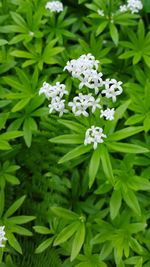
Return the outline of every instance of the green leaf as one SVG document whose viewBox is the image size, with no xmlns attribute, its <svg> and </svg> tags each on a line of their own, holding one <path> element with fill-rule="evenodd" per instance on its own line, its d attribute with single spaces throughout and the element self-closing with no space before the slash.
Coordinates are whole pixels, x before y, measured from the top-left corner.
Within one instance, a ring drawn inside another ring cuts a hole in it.
<svg viewBox="0 0 150 267">
<path fill-rule="evenodd" d="M 59 123 L 76 132 L 82 134 L 80 133 L 85 133 L 86 129 L 84 126 L 76 122 L 71 121 L 67 120 L 60 119 L 62 120 L 58 120 Z"/>
<path fill-rule="evenodd" d="M 83 135 L 77 134 L 65 134 L 67 135 L 63 135 L 49 139 L 50 142 L 64 144 L 80 144 L 84 142 L 84 137 L 81 136 Z"/>
<path fill-rule="evenodd" d="M 49 58 L 50 58 L 62 52 L 64 49 L 63 47 L 56 47 L 52 48 L 51 45 L 47 45 L 44 51 L 43 55 L 43 59 L 47 64 L 49 62 Z"/>
<path fill-rule="evenodd" d="M 10 223 L 15 224 L 23 224 L 31 221 L 35 219 L 37 217 L 33 216 L 25 216 L 21 215 L 23 216 L 17 216 L 11 217 L 7 219 Z"/>
<path fill-rule="evenodd" d="M 96 36 L 97 36 L 104 31 L 104 30 L 108 24 L 108 22 L 106 21 L 102 22 L 101 22 L 96 31 Z"/>
<path fill-rule="evenodd" d="M 56 246 L 68 240 L 76 231 L 79 227 L 80 223 L 80 221 L 78 220 L 67 226 L 59 233 L 54 242 L 54 246 Z"/>
<path fill-rule="evenodd" d="M 32 232 L 25 228 L 21 226 L 15 225 L 16 226 L 12 227 L 12 232 L 15 233 L 20 234 L 18 235 L 28 236 L 32 236 L 33 235 Z"/>
<path fill-rule="evenodd" d="M 90 162 L 89 167 L 89 187 L 90 189 L 94 181 L 99 167 L 100 161 L 100 151 L 101 150 L 97 149 L 93 152 Z"/>
<path fill-rule="evenodd" d="M 116 46 L 118 45 L 119 36 L 117 28 L 113 23 L 111 23 L 109 24 L 110 34 L 112 39 Z"/>
<path fill-rule="evenodd" d="M 17 211 L 15 210 L 18 210 L 23 203 L 26 197 L 27 196 L 22 196 L 22 197 L 15 201 L 8 209 L 4 215 L 4 217 L 8 218 L 9 217 Z"/>
<path fill-rule="evenodd" d="M 70 151 L 60 159 L 58 163 L 63 163 L 71 160 L 84 154 L 88 152 L 92 149 L 92 146 L 91 145 L 85 146 L 86 145 L 81 145 L 77 147 Z"/>
<path fill-rule="evenodd" d="M 133 60 L 133 65 L 137 64 L 141 59 L 142 57 L 143 56 L 139 53 L 138 53 L 134 55 Z"/>
<path fill-rule="evenodd" d="M 71 261 L 72 261 L 76 258 L 80 251 L 85 239 L 85 225 L 84 223 L 80 223 L 80 225 L 77 232 L 76 233 L 73 241 L 71 253 Z"/>
<path fill-rule="evenodd" d="M 35 60 L 35 56 L 32 54 L 28 52 L 19 50 L 15 50 L 10 53 L 10 54 L 15 57 L 24 58 L 31 59 Z"/>
<path fill-rule="evenodd" d="M 30 99 L 31 98 L 23 98 L 25 99 L 21 99 L 12 109 L 12 112 L 16 112 L 21 110 L 29 103 Z"/>
<path fill-rule="evenodd" d="M 35 253 L 37 253 L 37 254 L 42 252 L 48 248 L 50 245 L 51 247 L 51 245 L 53 241 L 53 237 L 47 239 L 43 242 L 36 248 Z"/>
<path fill-rule="evenodd" d="M 52 207 L 51 209 L 54 214 L 59 217 L 69 220 L 75 220 L 79 219 L 79 215 L 67 209 L 59 207 Z"/>
<path fill-rule="evenodd" d="M 119 59 L 126 59 L 134 56 L 135 54 L 135 52 L 133 51 L 126 51 L 128 52 L 124 52 L 121 56 L 120 54 Z"/>
<path fill-rule="evenodd" d="M 9 116 L 9 113 L 4 113 L 4 111 L 1 115 L 0 113 L 0 130 L 6 127 L 5 126 L 7 120 Z"/>
<path fill-rule="evenodd" d="M 33 227 L 36 232 L 40 234 L 49 234 L 53 232 L 48 228 L 43 226 L 42 226 L 35 226 Z"/>
<path fill-rule="evenodd" d="M 143 126 L 138 126 L 136 127 L 129 127 L 119 130 L 115 132 L 109 136 L 108 136 L 107 140 L 116 141 L 118 141 L 126 138 L 136 134 L 144 130 Z"/>
<path fill-rule="evenodd" d="M 146 133 L 149 131 L 150 127 L 150 111 L 146 116 L 144 120 L 144 129 Z"/>
<path fill-rule="evenodd" d="M 7 236 L 8 242 L 10 245 L 12 247 L 18 252 L 21 254 L 22 254 L 22 250 L 20 245 L 16 238 L 15 238 L 14 234 L 9 232 L 9 234 L 7 231 Z"/>
<path fill-rule="evenodd" d="M 112 167 L 108 151 L 106 146 L 105 145 L 101 145 L 101 147 L 100 156 L 103 168 L 103 170 L 107 178 L 111 184 L 114 184 L 114 179 Z"/>
<path fill-rule="evenodd" d="M 7 140 L 13 139 L 19 137 L 23 136 L 23 132 L 21 131 L 10 131 L 6 132 L 0 135 L 0 139 Z"/>
<path fill-rule="evenodd" d="M 129 188 L 131 188 L 132 190 L 139 191 L 137 190 L 149 191 L 150 189 L 150 181 L 145 178 L 144 178 L 140 176 L 132 176 L 132 177 L 129 181 Z"/>
<path fill-rule="evenodd" d="M 12 18 L 16 23 L 17 24 L 21 27 L 27 32 L 28 30 L 25 20 L 21 17 L 18 13 L 14 12 L 11 11 L 10 13 Z"/>
<path fill-rule="evenodd" d="M 143 56 L 144 60 L 147 66 L 150 68 L 150 56 L 144 55 Z"/>
<path fill-rule="evenodd" d="M 110 215 L 113 220 L 117 215 L 118 215 L 120 207 L 121 207 L 121 203 L 122 199 L 121 192 L 119 191 L 113 191 L 112 195 L 110 199 Z"/>
<path fill-rule="evenodd" d="M 141 211 L 139 203 L 137 198 L 133 191 L 129 190 L 131 191 L 123 192 L 123 196 L 124 200 L 126 203 L 136 214 L 141 215 Z"/>
<path fill-rule="evenodd" d="M 111 143 L 107 143 L 108 148 L 109 148 L 114 151 L 126 153 L 134 153 L 132 154 L 141 153 L 146 153 L 150 151 L 146 148 L 138 145 L 125 143 L 117 142 L 113 142 Z"/>
<path fill-rule="evenodd" d="M 145 116 L 146 115 L 140 114 L 136 114 L 131 116 L 126 120 L 125 125 L 130 125 L 142 122 L 144 120 Z"/>
<path fill-rule="evenodd" d="M 7 141 L 1 140 L 0 141 L 0 150 L 10 150 L 12 148 Z"/>
<path fill-rule="evenodd" d="M 31 145 L 32 139 L 32 129 L 31 128 L 32 118 L 28 117 L 30 118 L 26 118 L 23 125 L 23 129 L 25 142 L 28 147 L 32 146 Z"/>
<path fill-rule="evenodd" d="M 4 39 L 0 39 L 0 46 L 2 46 L 8 43 L 8 41 Z"/>
<path fill-rule="evenodd" d="M 5 174 L 5 179 L 10 183 L 14 185 L 16 185 L 20 184 L 20 182 L 18 178 L 14 176 L 9 174 Z"/>
</svg>

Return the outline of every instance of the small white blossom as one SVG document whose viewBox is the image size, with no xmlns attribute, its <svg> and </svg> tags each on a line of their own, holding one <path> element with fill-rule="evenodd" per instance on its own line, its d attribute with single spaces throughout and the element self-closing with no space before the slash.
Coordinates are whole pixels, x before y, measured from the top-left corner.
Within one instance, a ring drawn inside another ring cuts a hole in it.
<svg viewBox="0 0 150 267">
<path fill-rule="evenodd" d="M 39 95 L 44 94 L 47 99 L 51 98 L 50 97 L 50 84 L 45 82 L 44 82 L 42 86 L 39 91 Z"/>
<path fill-rule="evenodd" d="M 5 227 L 6 226 L 0 226 L 0 248 L 4 247 L 5 245 L 4 246 L 3 241 L 6 241 L 7 239 L 5 236 L 5 229 L 4 231 Z"/>
<path fill-rule="evenodd" d="M 104 16 L 104 11 L 100 9 L 97 10 L 99 11 L 97 11 L 100 16 Z"/>
<path fill-rule="evenodd" d="M 114 120 L 114 115 L 115 111 L 114 108 L 110 109 L 111 108 L 107 108 L 107 109 L 103 111 L 102 109 L 101 112 L 100 118 L 105 117 L 106 119 L 107 120 L 111 120 L 109 121 Z"/>
<path fill-rule="evenodd" d="M 81 93 L 79 93 L 79 95 L 73 98 L 73 102 L 69 102 L 68 105 L 69 106 L 72 108 L 72 112 L 73 112 L 75 116 L 79 116 L 82 115 L 86 117 L 90 116 L 89 115 L 89 113 L 87 111 L 88 108 L 91 107 L 92 107 L 92 112 L 95 112 L 96 108 L 101 108 L 100 104 L 99 106 L 100 99 L 99 97 L 96 101 L 95 98 L 91 95 L 93 94 L 84 95 Z"/>
<path fill-rule="evenodd" d="M 94 96 L 91 102 L 92 112 L 93 114 L 96 110 L 96 108 L 101 109 L 101 105 L 99 104 L 100 100 L 100 98 L 95 99 Z"/>
<path fill-rule="evenodd" d="M 53 12 L 58 12 L 58 13 L 62 11 L 63 11 L 63 4 L 59 1 L 50 1 L 52 2 L 47 2 L 45 8 L 48 9 Z"/>
<path fill-rule="evenodd" d="M 102 139 L 108 137 L 104 134 L 103 133 L 103 129 L 99 127 L 91 126 L 92 127 L 88 129 L 85 134 L 84 145 L 87 145 L 93 143 L 93 146 L 94 150 L 96 149 L 98 144 L 101 143 L 102 143 L 105 141 Z"/>
<path fill-rule="evenodd" d="M 30 31 L 29 30 L 29 35 L 32 36 L 34 36 L 34 32 Z"/>
<path fill-rule="evenodd" d="M 72 76 L 76 78 L 80 78 L 80 77 L 84 71 L 88 70 L 89 69 L 95 68 L 97 70 L 99 62 L 99 61 L 94 59 L 96 58 L 91 54 L 90 53 L 86 55 L 85 54 L 81 55 L 78 59 L 74 59 L 70 61 L 69 60 L 64 68 L 64 70 L 68 70 L 68 72 L 70 72 Z"/>
<path fill-rule="evenodd" d="M 59 112 L 59 114 L 60 118 L 63 114 L 68 112 L 65 108 L 65 100 L 62 100 L 60 97 L 56 96 L 58 97 L 53 98 L 50 104 L 48 105 L 49 109 L 49 113 L 52 113 L 54 111 Z"/>
<path fill-rule="evenodd" d="M 122 12 L 127 12 L 128 10 L 128 9 L 127 5 L 121 5 L 119 9 L 121 13 Z"/>
<path fill-rule="evenodd" d="M 66 86 L 64 84 L 60 84 L 60 82 L 56 82 L 56 85 L 53 86 L 48 83 L 44 82 L 42 87 L 41 87 L 39 91 L 39 95 L 44 94 L 47 99 L 57 97 L 55 96 L 59 96 L 61 99 L 64 95 L 68 95 L 68 91 L 66 90 Z"/>
<path fill-rule="evenodd" d="M 94 89 L 95 90 L 95 94 L 96 94 L 100 91 L 99 90 L 98 88 L 103 86 L 103 82 L 102 78 L 101 78 L 103 74 L 101 72 L 99 73 L 98 74 L 97 70 L 92 69 L 88 69 L 84 71 L 83 71 L 82 75 L 79 78 L 79 79 L 81 82 L 79 86 L 80 90 L 84 85 L 87 87 L 91 89 Z"/>
<path fill-rule="evenodd" d="M 121 88 L 122 82 L 120 81 L 118 82 L 114 79 L 106 79 L 104 83 L 105 87 L 104 91 L 103 89 L 101 93 L 104 94 L 105 94 L 106 98 L 112 98 L 112 101 L 115 102 L 116 100 L 116 96 L 120 95 L 123 91 L 122 86 Z"/>
<path fill-rule="evenodd" d="M 132 14 L 137 13 L 143 8 L 143 5 L 141 1 L 139 0 L 127 0 L 127 7 L 131 12 Z"/>
</svg>

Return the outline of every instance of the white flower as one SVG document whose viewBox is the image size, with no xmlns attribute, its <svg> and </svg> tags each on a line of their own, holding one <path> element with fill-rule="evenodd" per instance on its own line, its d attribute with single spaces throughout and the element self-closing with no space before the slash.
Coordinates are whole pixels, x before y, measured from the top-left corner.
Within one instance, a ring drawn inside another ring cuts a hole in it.
<svg viewBox="0 0 150 267">
<path fill-rule="evenodd" d="M 29 30 L 29 35 L 32 36 L 34 36 L 34 32 L 30 31 Z"/>
<path fill-rule="evenodd" d="M 73 112 L 75 116 L 79 116 L 82 115 L 86 117 L 90 116 L 89 115 L 89 113 L 87 111 L 88 108 L 91 107 L 92 107 L 92 112 L 94 113 L 96 109 L 97 108 L 101 108 L 100 104 L 99 106 L 100 99 L 99 97 L 96 101 L 95 98 L 91 95 L 93 94 L 84 95 L 81 93 L 79 93 L 79 95 L 73 98 L 73 102 L 69 102 L 68 105 L 69 106 L 72 108 L 72 112 Z"/>
<path fill-rule="evenodd" d="M 48 83 L 44 82 L 42 87 L 41 87 L 39 91 L 39 95 L 40 95 L 44 93 L 46 98 L 49 99 L 49 98 L 53 98 L 57 96 L 59 96 L 61 99 L 64 95 L 68 95 L 68 91 L 66 90 L 66 86 L 64 84 L 60 84 L 60 82 L 56 82 L 56 85 L 53 86 Z"/>
<path fill-rule="evenodd" d="M 132 14 L 137 13 L 143 8 L 143 5 L 141 1 L 139 0 L 127 0 L 127 7 L 131 12 Z"/>
<path fill-rule="evenodd" d="M 45 82 L 44 82 L 42 86 L 39 91 L 39 95 L 44 94 L 47 99 L 51 98 L 50 97 L 50 84 Z"/>
<path fill-rule="evenodd" d="M 97 11 L 100 16 L 104 16 L 104 11 L 100 9 L 97 10 L 99 11 Z"/>
<path fill-rule="evenodd" d="M 86 55 L 85 54 L 81 55 L 78 59 L 74 59 L 70 61 L 69 60 L 64 68 L 64 70 L 68 70 L 68 72 L 70 72 L 72 76 L 76 78 L 80 78 L 80 77 L 84 71 L 88 70 L 89 69 L 95 68 L 97 71 L 98 67 L 99 61 L 94 59 L 96 58 L 91 54 L 90 53 Z"/>
<path fill-rule="evenodd" d="M 100 118 L 105 117 L 107 121 L 108 120 L 114 120 L 114 115 L 115 111 L 114 108 L 110 109 L 111 108 L 107 108 L 107 109 L 103 111 L 102 109 L 101 112 Z"/>
<path fill-rule="evenodd" d="M 0 226 L 0 248 L 4 247 L 3 241 L 6 241 L 7 239 L 5 236 L 5 229 L 4 231 L 5 227 L 6 226 Z"/>
<path fill-rule="evenodd" d="M 52 2 L 47 2 L 45 6 L 46 9 L 48 9 L 53 12 L 58 12 L 58 13 L 62 11 L 63 11 L 63 4 L 59 1 L 50 1 Z"/>
<path fill-rule="evenodd" d="M 116 96 L 120 95 L 123 91 L 122 86 L 121 88 L 122 82 L 120 81 L 118 82 L 114 79 L 106 79 L 104 83 L 105 87 L 104 91 L 103 89 L 101 93 L 104 94 L 105 94 L 106 98 L 112 98 L 112 101 L 115 102 L 116 100 Z"/>
<path fill-rule="evenodd" d="M 88 69 L 84 71 L 83 71 L 82 75 L 79 78 L 79 79 L 81 82 L 79 86 L 80 90 L 84 85 L 87 87 L 91 89 L 94 89 L 95 90 L 95 94 L 96 94 L 100 91 L 99 90 L 98 88 L 103 86 L 103 82 L 102 78 L 101 78 L 103 74 L 101 72 L 99 73 L 98 74 L 97 70 L 92 69 Z"/>
<path fill-rule="evenodd" d="M 99 104 L 100 100 L 100 98 L 95 99 L 93 96 L 93 99 L 91 101 L 92 112 L 93 114 L 96 110 L 96 108 L 97 108 L 101 109 L 101 105 Z"/>
<path fill-rule="evenodd" d="M 102 143 L 105 141 L 102 139 L 108 137 L 104 134 L 103 133 L 103 129 L 99 127 L 91 126 L 92 127 L 88 129 L 85 134 L 84 145 L 87 145 L 93 143 L 93 148 L 96 149 L 98 144 L 101 143 Z"/>
<path fill-rule="evenodd" d="M 68 112 L 65 108 L 65 100 L 63 100 L 59 97 L 57 95 L 54 99 L 53 97 L 52 100 L 50 104 L 48 105 L 49 109 L 49 113 L 52 113 L 54 111 L 59 112 L 59 114 L 60 118 L 63 114 Z"/>
<path fill-rule="evenodd" d="M 120 8 L 120 12 L 127 12 L 128 10 L 128 6 L 126 5 L 121 5 Z"/>
</svg>

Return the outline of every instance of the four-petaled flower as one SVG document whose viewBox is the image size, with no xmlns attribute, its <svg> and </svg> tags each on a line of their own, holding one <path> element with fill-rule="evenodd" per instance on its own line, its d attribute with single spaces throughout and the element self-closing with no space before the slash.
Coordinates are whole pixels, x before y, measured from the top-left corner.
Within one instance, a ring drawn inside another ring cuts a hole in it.
<svg viewBox="0 0 150 267">
<path fill-rule="evenodd" d="M 108 137 L 104 134 L 103 133 L 103 129 L 99 127 L 91 126 L 91 128 L 87 129 L 86 133 L 85 134 L 84 145 L 88 145 L 92 143 L 93 143 L 93 149 L 95 150 L 97 147 L 99 143 L 103 143 L 105 141 L 102 139 Z"/>
<path fill-rule="evenodd" d="M 102 109 L 101 112 L 100 118 L 105 117 L 107 121 L 108 120 L 114 120 L 114 115 L 115 111 L 114 108 L 110 109 L 111 108 L 107 108 L 107 109 L 103 111 Z"/>
</svg>

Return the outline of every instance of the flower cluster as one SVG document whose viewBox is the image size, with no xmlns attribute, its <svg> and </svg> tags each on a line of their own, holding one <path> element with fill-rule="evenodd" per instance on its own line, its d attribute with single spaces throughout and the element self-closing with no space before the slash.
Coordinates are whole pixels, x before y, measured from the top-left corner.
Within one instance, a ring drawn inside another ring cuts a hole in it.
<svg viewBox="0 0 150 267">
<path fill-rule="evenodd" d="M 122 86 L 122 82 L 114 79 L 109 79 L 103 80 L 102 78 L 103 74 L 100 72 L 98 72 L 98 67 L 99 61 L 95 59 L 95 57 L 91 53 L 82 55 L 77 59 L 69 60 L 64 68 L 70 73 L 73 78 L 77 78 L 79 81 L 79 87 L 80 91 L 84 85 L 86 90 L 92 89 L 92 93 L 85 94 L 81 93 L 75 96 L 72 100 L 68 102 L 68 107 L 72 112 L 76 116 L 83 116 L 88 117 L 90 112 L 94 114 L 98 108 L 99 111 L 99 117 L 108 120 L 113 121 L 115 112 L 114 108 L 107 108 L 103 110 L 103 102 L 106 103 L 109 101 L 103 101 L 104 96 L 105 97 L 112 100 L 112 102 L 116 102 L 118 96 L 123 92 Z M 44 94 L 47 99 L 51 101 L 49 105 L 49 113 L 55 112 L 59 112 L 59 116 L 61 116 L 68 111 L 65 104 L 66 100 L 62 98 L 69 93 L 68 92 L 65 85 L 58 82 L 53 86 L 46 82 L 45 81 L 40 89 L 39 94 Z M 86 145 L 94 143 L 93 148 L 96 149 L 98 144 L 103 142 L 103 138 L 107 138 L 105 134 L 103 134 L 103 128 L 93 126 L 87 130 L 85 136 L 85 140 L 84 144 Z M 99 95 L 96 97 L 92 94 Z M 102 99 L 102 104 L 100 103 Z"/>
<path fill-rule="evenodd" d="M 85 132 L 85 136 L 84 145 L 87 145 L 93 143 L 93 145 L 94 151 L 97 147 L 98 143 L 102 143 L 105 141 L 102 139 L 108 137 L 104 134 L 103 133 L 103 129 L 99 127 L 91 126 L 91 128 L 87 129 L 86 134 Z"/>
<path fill-rule="evenodd" d="M 68 94 L 68 90 L 67 92 L 66 87 L 64 84 L 60 84 L 60 82 L 57 82 L 56 85 L 53 86 L 48 83 L 44 82 L 42 87 L 40 88 L 39 95 L 44 94 L 45 96 L 48 100 L 51 100 L 51 103 L 49 105 L 49 113 L 52 113 L 54 111 L 59 112 L 59 116 L 61 116 L 65 113 L 68 111 L 65 108 L 65 100 L 61 98 L 63 98 L 63 96 Z"/>
<path fill-rule="evenodd" d="M 6 226 L 0 226 L 0 246 L 1 248 L 4 247 L 3 241 L 6 241 L 7 239 L 5 236 L 5 229 L 4 231 L 5 227 Z"/>
<path fill-rule="evenodd" d="M 66 66 L 65 66 L 64 70 L 68 70 L 72 76 L 73 77 L 78 78 L 80 82 L 79 87 L 81 90 L 84 85 L 90 89 L 94 89 L 96 95 L 99 91 L 98 88 L 103 86 L 102 74 L 101 72 L 99 73 L 97 72 L 99 61 L 94 59 L 96 58 L 95 57 L 89 53 L 90 54 L 80 56 L 78 59 L 74 59 L 70 61 L 68 61 Z"/>
<path fill-rule="evenodd" d="M 81 93 L 79 93 L 79 95 L 73 98 L 73 102 L 69 102 L 68 104 L 72 109 L 73 114 L 76 116 L 80 116 L 81 114 L 86 117 L 90 116 L 89 115 L 89 113 L 87 111 L 88 108 L 91 107 L 92 107 L 92 113 L 94 113 L 96 109 L 97 108 L 101 108 L 101 105 L 99 104 L 100 100 L 100 98 L 97 98 L 97 100 L 91 95 L 93 94 L 84 95 Z"/>
<path fill-rule="evenodd" d="M 128 10 L 131 11 L 132 14 L 137 13 L 143 8 L 143 4 L 142 4 L 141 0 L 127 0 L 127 4 L 125 5 L 121 5 L 120 8 L 120 12 L 127 12 Z"/>
<path fill-rule="evenodd" d="M 114 108 L 110 109 L 111 108 L 107 108 L 107 109 L 103 111 L 102 109 L 101 112 L 100 118 L 105 117 L 106 119 L 107 120 L 111 120 L 109 121 L 114 120 L 114 115 L 115 111 Z"/>
<path fill-rule="evenodd" d="M 59 12 L 63 11 L 63 4 L 59 1 L 50 1 L 52 2 L 47 2 L 45 8 L 51 11 L 51 12 L 55 12 L 59 13 Z"/>
<path fill-rule="evenodd" d="M 104 91 L 103 89 L 101 93 L 104 94 L 105 94 L 106 98 L 112 98 L 113 103 L 114 102 L 116 101 L 116 97 L 121 94 L 122 94 L 123 91 L 121 86 L 122 84 L 122 82 L 120 81 L 118 82 L 114 79 L 106 79 L 104 83 L 105 87 Z"/>
</svg>

